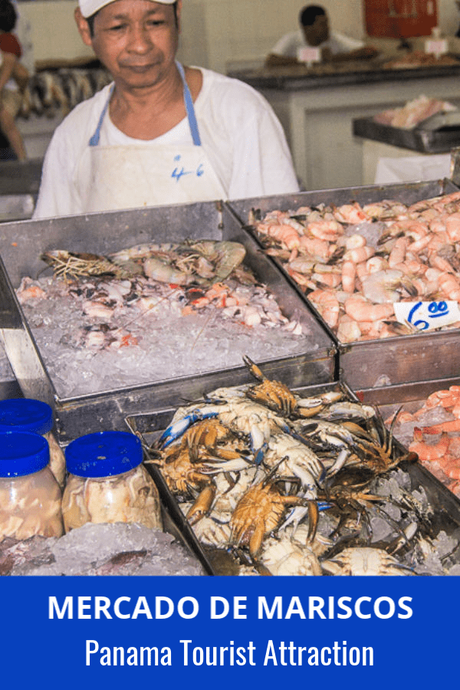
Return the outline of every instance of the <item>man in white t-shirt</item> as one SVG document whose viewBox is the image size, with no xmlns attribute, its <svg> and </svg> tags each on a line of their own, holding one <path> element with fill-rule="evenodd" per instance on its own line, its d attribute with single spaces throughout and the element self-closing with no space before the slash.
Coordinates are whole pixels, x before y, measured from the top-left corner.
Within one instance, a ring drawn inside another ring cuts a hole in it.
<svg viewBox="0 0 460 690">
<path fill-rule="evenodd" d="M 266 66 L 277 66 L 301 64 L 298 58 L 298 50 L 305 47 L 319 48 L 322 62 L 369 59 L 377 55 L 377 50 L 360 41 L 330 30 L 328 17 L 326 12 L 321 6 L 309 5 L 302 9 L 299 16 L 300 28 L 283 36 L 275 45 L 266 60 Z"/>
<path fill-rule="evenodd" d="M 182 0 L 80 0 L 75 15 L 81 37 L 113 76 L 113 82 L 93 97 L 79 104 L 56 129 L 45 156 L 41 183 L 34 219 L 122 209 L 249 197 L 297 192 L 299 188 L 283 130 L 268 102 L 247 84 L 205 69 L 183 66 L 176 61 Z"/>
</svg>

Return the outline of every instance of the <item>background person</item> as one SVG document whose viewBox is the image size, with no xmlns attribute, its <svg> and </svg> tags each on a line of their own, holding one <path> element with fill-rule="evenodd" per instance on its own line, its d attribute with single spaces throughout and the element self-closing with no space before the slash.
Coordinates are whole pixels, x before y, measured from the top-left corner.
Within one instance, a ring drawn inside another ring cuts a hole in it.
<svg viewBox="0 0 460 690">
<path fill-rule="evenodd" d="M 17 19 L 16 11 L 12 3 L 8 0 L 0 0 L 0 127 L 7 138 L 18 160 L 23 161 L 27 158 L 23 140 L 15 121 L 21 107 L 22 99 L 22 93 L 26 86 L 29 78 L 28 72 L 19 62 L 22 55 L 22 49 L 17 38 L 12 32 L 15 27 Z"/>
<path fill-rule="evenodd" d="M 93 48 L 96 55 L 113 76 L 113 83 L 74 109 L 55 131 L 45 157 L 41 184 L 34 218 L 52 217 L 118 209 L 298 192 L 298 184 L 283 130 L 267 101 L 256 91 L 244 83 L 202 68 L 182 67 L 176 60 L 180 28 L 181 0 L 80 0 L 75 16 L 83 42 Z"/>
<path fill-rule="evenodd" d="M 328 15 L 321 6 L 311 5 L 303 7 L 299 15 L 300 28 L 283 36 L 274 47 L 266 60 L 266 66 L 272 66 L 302 64 L 297 57 L 298 49 L 305 47 L 315 47 L 321 49 L 321 61 L 337 61 L 367 59 L 374 57 L 378 51 L 360 41 L 334 31 L 330 31 Z"/>
</svg>

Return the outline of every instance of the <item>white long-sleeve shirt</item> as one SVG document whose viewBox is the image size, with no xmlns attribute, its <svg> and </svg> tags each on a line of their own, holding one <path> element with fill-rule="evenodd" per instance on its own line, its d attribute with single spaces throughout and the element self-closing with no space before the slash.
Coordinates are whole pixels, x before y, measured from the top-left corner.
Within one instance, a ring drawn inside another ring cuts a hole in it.
<svg viewBox="0 0 460 690">
<path fill-rule="evenodd" d="M 227 199 L 233 199 L 298 192 L 299 188 L 290 153 L 283 130 L 270 105 L 258 92 L 243 82 L 200 68 L 203 75 L 203 86 L 194 104 L 202 144 L 226 192 Z M 90 99 L 79 104 L 56 129 L 45 156 L 40 189 L 33 219 L 81 214 L 86 212 L 78 193 L 77 176 L 85 174 L 82 157 L 96 128 L 109 92 L 110 84 Z M 101 130 L 100 145 L 148 145 L 152 147 L 152 156 L 158 144 L 193 143 L 187 118 L 166 133 L 148 142 L 129 137 L 116 128 L 106 113 Z"/>
<path fill-rule="evenodd" d="M 298 48 L 308 47 L 303 31 L 299 29 L 285 35 L 278 41 L 270 52 L 275 55 L 290 57 L 297 57 Z M 365 44 L 361 41 L 354 39 L 335 31 L 331 31 L 328 39 L 316 47 L 320 49 L 328 48 L 333 55 L 350 52 L 362 48 Z"/>
</svg>

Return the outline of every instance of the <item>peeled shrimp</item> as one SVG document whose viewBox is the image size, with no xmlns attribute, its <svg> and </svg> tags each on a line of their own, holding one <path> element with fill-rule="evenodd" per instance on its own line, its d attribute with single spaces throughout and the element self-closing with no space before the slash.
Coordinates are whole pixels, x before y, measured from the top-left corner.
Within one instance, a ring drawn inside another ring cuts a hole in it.
<svg viewBox="0 0 460 690">
<path fill-rule="evenodd" d="M 400 271 L 393 269 L 389 269 L 370 274 L 362 279 L 362 291 L 365 298 L 375 303 L 380 304 L 390 302 L 396 302 L 400 300 L 400 294 L 397 288 L 402 285 L 404 278 L 404 274 Z"/>
<path fill-rule="evenodd" d="M 344 307 L 347 314 L 352 318 L 359 322 L 364 321 L 368 321 L 373 322 L 392 317 L 394 317 L 394 309 L 393 304 L 388 303 L 378 304 L 374 304 L 361 295 L 355 294 L 350 297 L 345 303 Z"/>
</svg>

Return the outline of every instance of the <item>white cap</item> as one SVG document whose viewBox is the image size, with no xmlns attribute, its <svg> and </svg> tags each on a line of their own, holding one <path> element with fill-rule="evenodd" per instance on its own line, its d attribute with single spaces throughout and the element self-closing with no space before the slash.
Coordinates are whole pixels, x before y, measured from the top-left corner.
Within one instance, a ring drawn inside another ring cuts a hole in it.
<svg viewBox="0 0 460 690">
<path fill-rule="evenodd" d="M 116 0 L 79 0 L 79 6 L 83 17 L 87 18 L 91 16 L 105 6 Z M 172 4 L 177 0 L 150 0 L 153 2 L 158 2 L 161 4 Z"/>
</svg>

